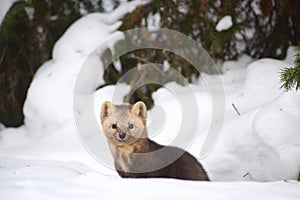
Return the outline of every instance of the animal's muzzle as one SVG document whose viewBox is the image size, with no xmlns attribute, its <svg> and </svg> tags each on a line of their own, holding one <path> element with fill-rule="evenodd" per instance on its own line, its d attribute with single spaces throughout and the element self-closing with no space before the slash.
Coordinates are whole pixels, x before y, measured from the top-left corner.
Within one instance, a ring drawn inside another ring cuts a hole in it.
<svg viewBox="0 0 300 200">
<path fill-rule="evenodd" d="M 122 132 L 119 133 L 119 138 L 122 140 L 126 138 L 126 133 Z"/>
</svg>

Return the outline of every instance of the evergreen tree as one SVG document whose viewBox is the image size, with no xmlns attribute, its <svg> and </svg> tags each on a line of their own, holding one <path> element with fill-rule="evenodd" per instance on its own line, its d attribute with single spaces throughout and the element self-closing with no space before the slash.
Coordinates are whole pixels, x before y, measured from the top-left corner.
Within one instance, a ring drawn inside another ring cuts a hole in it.
<svg viewBox="0 0 300 200">
<path fill-rule="evenodd" d="M 294 0 L 280 1 L 282 0 L 260 0 L 256 1 L 240 0 L 220 0 L 216 1 L 198 0 L 172 0 L 168 1 L 152 0 L 147 4 L 137 9 L 132 13 L 127 15 L 120 30 L 124 31 L 138 27 L 149 26 L 156 26 L 173 29 L 185 34 L 200 43 L 209 53 L 216 60 L 223 60 L 236 59 L 242 54 L 247 54 L 256 58 L 269 57 L 283 59 L 290 44 L 296 44 L 300 39 L 300 1 Z M 120 73 L 116 73 L 115 79 L 111 76 L 109 81 L 113 83 L 117 82 L 119 77 L 138 63 L 142 63 L 153 62 L 162 64 L 166 60 L 173 69 L 177 70 L 191 82 L 193 77 L 197 77 L 200 75 L 190 63 L 186 62 L 177 56 L 170 53 L 146 49 L 133 52 L 121 57 L 121 61 L 122 69 Z M 133 103 L 138 100 L 142 100 L 146 101 L 148 109 L 152 107 L 152 103 L 151 95 L 159 86 L 153 87 L 150 85 L 135 91 L 129 101 Z M 232 17 L 233 24 L 229 29 L 217 32 L 216 27 L 218 21 L 228 14 Z M 217 73 L 210 68 L 202 68 L 200 72 Z M 112 64 L 108 70 L 116 72 Z"/>
<path fill-rule="evenodd" d="M 148 3 L 138 8 L 132 13 L 127 15 L 120 30 L 124 31 L 138 27 L 157 25 L 161 27 L 176 30 L 199 42 L 209 53 L 214 59 L 223 60 L 236 59 L 242 54 L 247 54 L 256 58 L 266 57 L 285 58 L 287 48 L 291 44 L 296 45 L 300 40 L 300 0 L 258 0 L 254 1 L 242 0 L 218 0 L 214 1 L 204 0 L 150 0 Z M 102 5 L 107 1 L 113 5 L 111 9 L 118 6 L 118 0 L 19 0 L 11 8 L 1 25 L 0 40 L 0 122 L 8 126 L 17 126 L 23 123 L 23 116 L 22 109 L 28 87 L 35 72 L 40 65 L 50 58 L 53 45 L 70 24 L 85 14 L 96 11 L 101 12 L 109 11 Z M 128 53 L 120 58 L 121 71 L 116 70 L 112 63 L 103 76 L 107 84 L 115 84 L 122 75 L 139 63 L 144 64 L 153 62 L 162 64 L 167 60 L 171 67 L 179 72 L 191 82 L 201 74 L 189 63 L 173 53 L 160 50 L 147 49 Z M 149 109 L 153 103 L 152 93 L 162 86 L 154 85 L 148 85 L 135 91 L 129 100 L 131 103 L 142 99 Z M 294 87 L 299 88 L 299 72 L 299 61 L 295 61 L 295 68 L 286 69 L 282 76 L 287 81 L 286 88 Z M 233 26 L 226 30 L 218 32 L 215 27 L 218 21 L 228 14 L 233 18 Z M 217 73 L 211 69 L 203 67 L 200 72 Z M 132 84 L 142 74 L 139 74 L 127 83 Z M 146 69 L 140 73 L 148 73 Z M 107 54 L 113 54 L 108 49 Z M 165 77 L 166 82 L 170 81 Z M 156 23 L 154 19 L 159 19 Z"/>
<path fill-rule="evenodd" d="M 281 72 L 280 76 L 281 80 L 283 83 L 281 87 L 287 90 L 294 88 L 297 90 L 300 89 L 300 43 L 295 49 L 295 53 L 294 66 L 289 68 L 284 68 Z"/>
<path fill-rule="evenodd" d="M 105 12 L 107 8 L 102 5 L 109 0 L 19 0 L 10 8 L 1 25 L 0 40 L 0 89 L 1 93 L 0 98 L 0 122 L 7 126 L 20 126 L 23 122 L 23 115 L 22 110 L 28 88 L 33 76 L 36 71 L 46 60 L 50 59 L 53 45 L 70 25 L 79 18 L 84 15 L 91 12 Z M 111 4 L 115 7 L 119 4 L 117 0 L 110 0 Z"/>
</svg>

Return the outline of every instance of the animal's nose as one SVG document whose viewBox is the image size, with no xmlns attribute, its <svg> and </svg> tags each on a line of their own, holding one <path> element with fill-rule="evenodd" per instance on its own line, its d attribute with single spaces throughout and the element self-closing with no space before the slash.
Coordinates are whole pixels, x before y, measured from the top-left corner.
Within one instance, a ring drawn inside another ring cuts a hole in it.
<svg viewBox="0 0 300 200">
<path fill-rule="evenodd" d="M 119 133 L 119 138 L 123 140 L 124 139 L 126 138 L 126 133 L 121 133 L 123 132 Z"/>
</svg>

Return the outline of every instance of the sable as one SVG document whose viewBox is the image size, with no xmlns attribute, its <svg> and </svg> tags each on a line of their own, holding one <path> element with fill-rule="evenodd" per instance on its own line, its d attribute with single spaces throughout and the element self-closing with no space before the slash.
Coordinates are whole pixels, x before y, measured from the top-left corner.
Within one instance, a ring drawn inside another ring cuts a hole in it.
<svg viewBox="0 0 300 200">
<path fill-rule="evenodd" d="M 190 180 L 209 181 L 208 175 L 196 158 L 189 153 L 177 147 L 167 146 L 160 145 L 148 138 L 146 127 L 147 110 L 146 105 L 142 102 L 138 102 L 133 105 L 114 105 L 108 101 L 103 103 L 101 110 L 101 119 L 102 127 L 110 147 L 114 159 L 115 167 L 119 175 L 124 178 L 172 178 Z"/>
</svg>

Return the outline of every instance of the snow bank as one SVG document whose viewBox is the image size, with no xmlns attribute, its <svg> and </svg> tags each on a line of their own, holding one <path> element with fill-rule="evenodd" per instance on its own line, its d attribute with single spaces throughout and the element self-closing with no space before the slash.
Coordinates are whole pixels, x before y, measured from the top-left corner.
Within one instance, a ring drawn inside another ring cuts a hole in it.
<svg viewBox="0 0 300 200">
<path fill-rule="evenodd" d="M 120 33 L 116 30 L 123 24 L 119 20 L 126 14 L 131 12 L 138 6 L 148 2 L 144 0 L 136 0 L 129 2 L 123 2 L 114 10 L 110 13 L 97 13 L 89 14 L 83 17 L 70 26 L 60 39 L 55 44 L 52 55 L 54 61 L 69 60 L 73 58 L 82 57 L 86 57 L 90 55 L 94 50 L 111 37 L 115 34 Z"/>
<path fill-rule="evenodd" d="M 29 88 L 23 110 L 25 117 L 25 124 L 28 128 L 33 136 L 37 137 L 64 125 L 68 121 L 73 119 L 73 97 L 75 82 L 80 69 L 92 52 L 105 41 L 114 34 L 118 34 L 117 28 L 122 24 L 118 20 L 122 18 L 126 13 L 130 12 L 136 7 L 146 2 L 146 1 L 137 0 L 129 2 L 122 2 L 117 9 L 110 13 L 97 13 L 89 14 L 76 21 L 55 44 L 52 55 L 52 59 L 39 68 Z M 103 65 L 100 59 L 100 55 L 95 52 L 93 62 L 90 67 L 95 67 L 101 69 Z"/>
<path fill-rule="evenodd" d="M 109 199 L 113 200 L 126 199 L 138 200 L 142 198 L 143 200 L 163 199 L 207 199 L 211 200 L 234 199 L 263 199 L 282 200 L 299 199 L 299 184 L 295 182 L 288 183 L 282 182 L 269 183 L 237 182 L 233 183 L 225 182 L 206 183 L 186 181 L 160 179 L 140 180 L 117 179 L 100 176 L 90 175 L 86 176 L 81 176 L 75 179 L 43 179 L 33 178 L 29 180 L 23 179 L 14 180 L 10 179 L 1 179 L 0 184 L 1 191 L 0 198 L 3 199 L 18 200 L 25 197 L 29 199 L 43 199 L 48 200 L 56 199 L 60 200 L 71 199 Z M 4 192 L 8 190 L 12 193 Z"/>
<path fill-rule="evenodd" d="M 248 65 L 250 61 L 249 57 L 244 56 L 237 62 L 230 61 L 224 63 L 223 69 L 225 72 L 223 76 L 225 90 L 227 91 L 226 114 L 226 120 L 219 140 L 211 154 L 201 161 L 207 166 L 207 170 L 213 180 L 253 180 L 266 181 L 288 179 L 296 179 L 299 172 L 300 166 L 299 154 L 300 152 L 300 135 L 298 135 L 300 115 L 300 94 L 293 92 L 285 92 L 280 89 L 279 77 L 278 73 L 282 67 L 287 65 L 287 63 L 272 59 L 263 59 L 255 61 Z M 173 122 L 166 126 L 166 130 L 172 130 L 171 133 L 178 132 L 176 127 L 180 122 L 181 111 L 176 109 L 176 101 L 172 99 L 167 89 L 161 89 L 153 95 L 156 104 L 163 108 L 167 114 L 167 120 Z M 200 125 L 198 136 L 203 142 L 204 136 L 208 131 L 212 112 L 211 101 L 206 90 L 201 90 L 195 93 L 199 102 Z M 199 157 L 201 145 L 201 141 L 194 141 L 191 147 L 190 152 Z M 171 134 L 166 133 L 166 137 L 155 137 L 161 143 L 167 143 Z M 233 108 L 233 103 L 241 114 L 240 117 Z M 179 95 L 186 95 L 185 90 L 181 88 Z M 199 88 L 204 88 L 204 82 L 200 81 Z"/>
<path fill-rule="evenodd" d="M 227 95 L 227 119 L 222 132 L 222 137 L 213 152 L 207 159 L 207 163 L 213 172 L 212 174 L 217 174 L 216 179 L 227 180 L 257 180 L 264 181 L 269 180 L 292 179 L 296 179 L 300 169 L 299 152 L 300 136 L 296 133 L 299 129 L 299 125 L 296 121 L 300 120 L 299 115 L 294 113 L 300 113 L 300 95 L 295 92 L 285 92 L 279 89 L 280 85 L 278 73 L 282 67 L 287 65 L 287 63 L 271 59 L 262 59 L 252 63 L 247 67 L 245 82 L 242 87 Z M 241 114 L 239 117 L 231 105 L 234 104 Z"/>
</svg>

